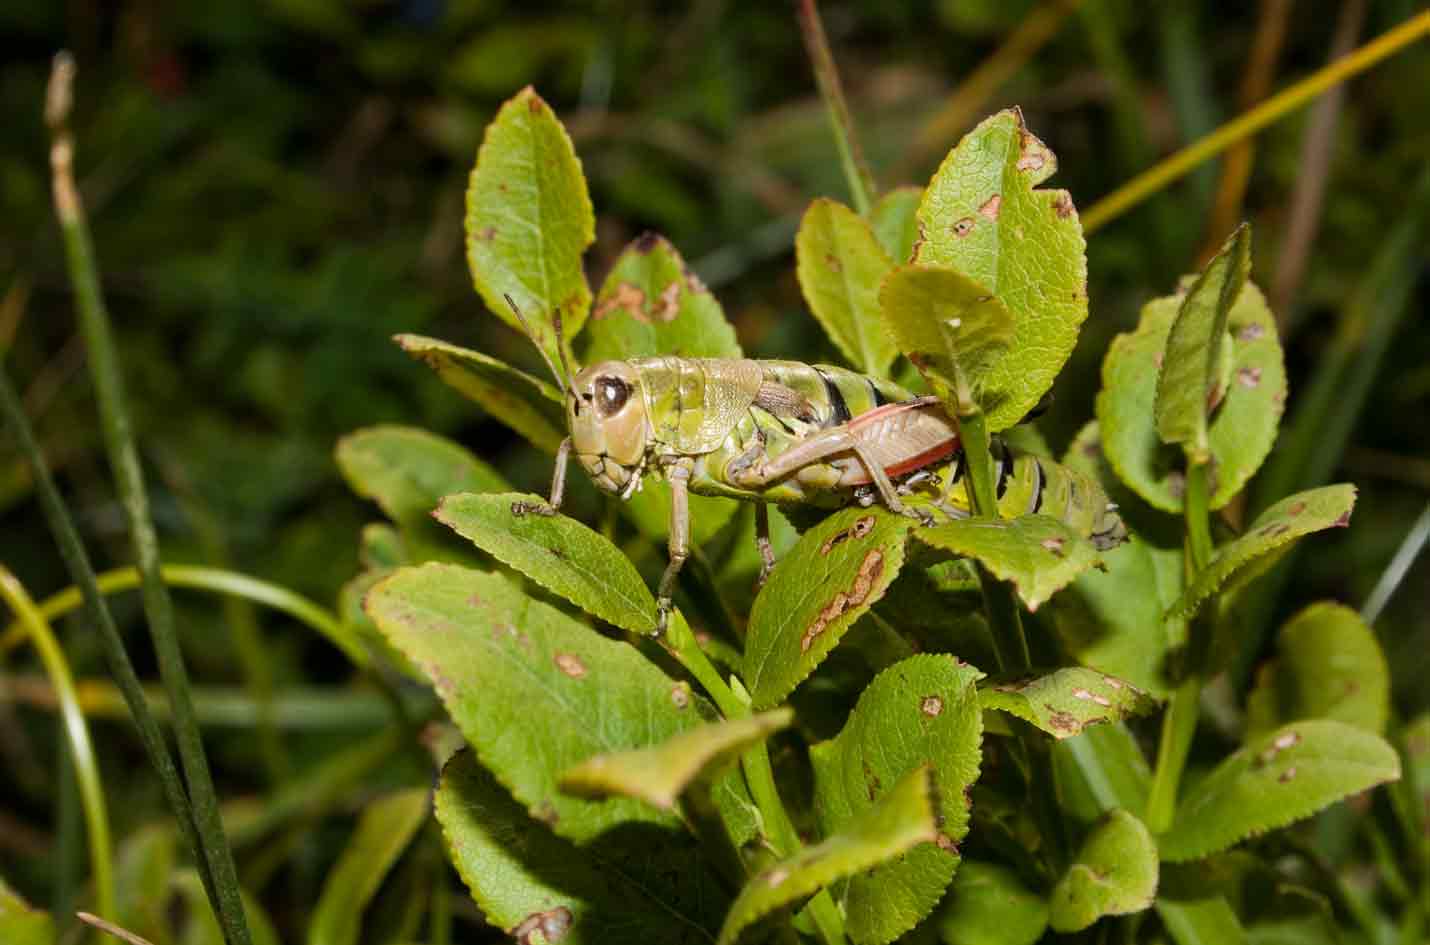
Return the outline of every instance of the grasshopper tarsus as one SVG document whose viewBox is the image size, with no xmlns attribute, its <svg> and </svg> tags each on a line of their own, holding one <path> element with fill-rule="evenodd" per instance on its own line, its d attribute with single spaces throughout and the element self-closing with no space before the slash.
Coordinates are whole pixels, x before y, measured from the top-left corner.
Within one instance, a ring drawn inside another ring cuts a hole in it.
<svg viewBox="0 0 1430 945">
<path fill-rule="evenodd" d="M 544 517 L 552 517 L 558 514 L 558 509 L 549 503 L 543 502 L 533 502 L 520 501 L 512 503 L 511 512 L 514 517 L 524 517 L 527 513 Z"/>
</svg>

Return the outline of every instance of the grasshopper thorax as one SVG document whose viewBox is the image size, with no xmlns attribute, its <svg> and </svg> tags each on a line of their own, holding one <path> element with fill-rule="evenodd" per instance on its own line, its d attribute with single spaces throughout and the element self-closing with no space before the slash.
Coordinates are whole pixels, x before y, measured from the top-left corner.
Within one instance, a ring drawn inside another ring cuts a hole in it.
<svg viewBox="0 0 1430 945">
<path fill-rule="evenodd" d="M 574 454 L 599 488 L 618 494 L 633 484 L 644 462 L 649 431 L 639 372 L 629 362 L 607 361 L 586 367 L 576 374 L 567 397 L 567 416 Z"/>
</svg>

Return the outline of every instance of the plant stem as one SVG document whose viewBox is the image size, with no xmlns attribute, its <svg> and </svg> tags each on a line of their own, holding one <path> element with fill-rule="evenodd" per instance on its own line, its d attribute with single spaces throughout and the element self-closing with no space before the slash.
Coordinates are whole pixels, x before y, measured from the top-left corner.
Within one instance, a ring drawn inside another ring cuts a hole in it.
<svg viewBox="0 0 1430 945">
<path fill-rule="evenodd" d="M 1430 502 L 1428 502 L 1388 564 L 1361 610 L 1361 616 L 1367 625 L 1373 626 L 1430 537 Z"/>
<path fill-rule="evenodd" d="M 1412 17 L 1344 58 L 1329 64 L 1309 77 L 1291 86 L 1196 142 L 1155 165 L 1095 204 L 1081 217 L 1084 233 L 1090 234 L 1216 155 L 1305 104 L 1327 89 L 1360 73 L 1430 33 L 1430 10 Z"/>
<path fill-rule="evenodd" d="M 811 61 L 819 90 L 826 107 L 844 173 L 855 209 L 862 216 L 867 216 L 871 209 L 876 188 L 853 127 L 837 69 L 820 19 L 816 0 L 798 0 L 797 10 L 804 42 Z"/>
<path fill-rule="evenodd" d="M 73 677 L 64 653 L 50 626 L 40 615 L 33 601 L 22 585 L 8 569 L 0 564 L 0 596 L 22 624 L 33 641 L 58 699 L 75 776 L 78 784 L 89 844 L 91 871 L 95 885 L 97 907 L 103 912 L 115 915 L 116 907 L 111 838 L 102 782 L 86 720 L 81 709 Z"/>
<path fill-rule="evenodd" d="M 1147 824 L 1152 833 L 1164 833 L 1172 824 L 1181 777 L 1184 770 L 1199 717 L 1201 692 L 1204 681 L 1204 657 L 1209 647 L 1212 628 L 1206 618 L 1196 618 L 1188 626 L 1187 661 L 1185 675 L 1173 693 L 1163 721 L 1155 771 L 1148 799 Z M 1186 549 L 1188 575 L 1193 576 L 1206 568 L 1210 562 L 1213 550 L 1209 521 L 1208 464 L 1193 462 L 1188 467 L 1184 511 L 1187 534 Z"/>
<path fill-rule="evenodd" d="M 977 570 L 988 616 L 995 657 L 1002 671 L 1025 672 L 1031 667 L 1031 657 L 1017 602 L 1011 587 L 996 578 L 980 563 Z M 966 481 L 971 505 L 976 515 L 992 518 L 998 517 L 995 475 L 985 415 L 978 411 L 957 417 L 966 470 Z"/>
<path fill-rule="evenodd" d="M 194 825 L 203 841 L 197 852 L 208 865 L 212 883 L 206 888 L 228 945 L 251 945 L 235 867 L 226 838 L 189 690 L 187 673 L 177 639 L 172 603 L 159 571 L 159 551 L 127 408 L 126 398 L 109 320 L 102 296 L 90 236 L 72 169 L 74 145 L 68 126 L 75 66 L 72 56 L 63 52 L 56 56 L 47 94 L 45 116 L 52 135 L 51 160 L 53 192 L 92 379 L 94 383 L 109 460 L 127 518 L 142 583 L 142 596 L 152 641 L 173 714 L 173 725 Z"/>
</svg>

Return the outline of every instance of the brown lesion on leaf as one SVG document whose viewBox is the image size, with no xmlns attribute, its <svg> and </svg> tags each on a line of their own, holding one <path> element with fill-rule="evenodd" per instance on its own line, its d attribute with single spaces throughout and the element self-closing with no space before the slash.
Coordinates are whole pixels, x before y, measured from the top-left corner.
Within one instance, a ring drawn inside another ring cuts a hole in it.
<svg viewBox="0 0 1430 945">
<path fill-rule="evenodd" d="M 999 219 L 1002 200 L 1001 194 L 995 193 L 978 208 L 978 213 L 993 223 Z"/>
<path fill-rule="evenodd" d="M 959 851 L 958 843 L 946 834 L 940 831 L 935 838 L 936 845 L 942 850 L 951 854 L 958 855 Z"/>
<path fill-rule="evenodd" d="M 936 695 L 929 695 L 922 698 L 920 705 L 920 710 L 924 715 L 932 718 L 940 715 L 943 710 L 943 702 L 942 698 Z"/>
<path fill-rule="evenodd" d="M 1351 516 L 1351 511 L 1349 510 L 1343 513 L 1333 522 L 1331 527 L 1343 528 L 1348 526 Z"/>
<path fill-rule="evenodd" d="M 684 277 L 687 289 L 691 294 L 702 294 L 710 292 L 708 288 L 694 271 L 687 269 L 684 270 Z"/>
<path fill-rule="evenodd" d="M 1051 205 L 1056 216 L 1060 219 L 1065 219 L 1072 216 L 1075 212 L 1075 208 L 1070 195 L 1066 190 L 1057 191 Z"/>
<path fill-rule="evenodd" d="M 455 694 L 456 686 L 452 679 L 446 675 L 438 663 L 426 661 L 419 664 L 423 672 L 432 682 L 434 688 L 442 698 L 446 698 Z"/>
<path fill-rule="evenodd" d="M 621 282 L 597 304 L 593 312 L 593 317 L 598 320 L 606 318 L 615 310 L 623 310 L 632 317 L 644 322 L 649 322 L 644 310 L 646 298 L 644 291 L 632 283 Z"/>
<path fill-rule="evenodd" d="M 587 673 L 587 668 L 583 661 L 576 655 L 564 652 L 556 652 L 553 658 L 556 665 L 561 672 L 574 679 L 580 679 L 585 677 Z"/>
<path fill-rule="evenodd" d="M 652 320 L 659 322 L 666 323 L 673 321 L 678 315 L 680 310 L 679 301 L 681 285 L 681 281 L 673 281 L 659 294 L 659 300 L 652 314 Z"/>
<path fill-rule="evenodd" d="M 1271 522 L 1259 529 L 1258 534 L 1264 537 L 1271 538 L 1276 538 L 1290 530 L 1290 526 L 1282 522 Z"/>
<path fill-rule="evenodd" d="M 1278 776 L 1278 783 L 1288 783 L 1294 779 L 1297 773 L 1297 769 L 1295 765 L 1291 765 Z"/>
<path fill-rule="evenodd" d="M 1082 729 L 1082 724 L 1073 714 L 1057 709 L 1050 704 L 1045 704 L 1044 708 L 1047 710 L 1047 725 L 1060 737 L 1068 737 L 1078 734 Z"/>
<path fill-rule="evenodd" d="M 917 259 L 920 250 L 926 241 L 926 230 L 923 222 L 920 219 L 917 224 L 917 235 L 911 247 L 910 255 L 910 259 Z"/>
<path fill-rule="evenodd" d="M 476 234 L 476 238 L 483 242 L 490 242 L 495 238 L 497 231 L 495 225 L 487 225 L 479 230 Z"/>
<path fill-rule="evenodd" d="M 801 652 L 807 652 L 815 640 L 834 621 L 852 609 L 862 604 L 868 597 L 884 569 L 884 552 L 872 548 L 865 556 L 848 591 L 839 591 L 820 612 L 806 630 L 800 641 Z"/>
<path fill-rule="evenodd" d="M 1058 536 L 1052 536 L 1042 540 L 1039 545 L 1057 557 L 1063 557 L 1065 551 L 1063 551 L 1065 542 L 1063 538 Z"/>
<path fill-rule="evenodd" d="M 1300 515 L 1306 509 L 1306 502 L 1297 500 L 1290 505 L 1287 510 L 1287 514 L 1292 517 Z"/>
<path fill-rule="evenodd" d="M 509 931 L 509 935 L 520 945 L 534 945 L 538 942 L 554 944 L 563 940 L 574 925 L 574 916 L 570 909 L 565 906 L 559 906 L 549 910 L 530 914 L 520 923 Z"/>
<path fill-rule="evenodd" d="M 861 765 L 865 781 L 867 799 L 873 803 L 883 791 L 881 780 L 868 761 L 864 760 Z"/>
<path fill-rule="evenodd" d="M 961 239 L 969 235 L 975 227 L 975 221 L 970 217 L 964 217 L 955 222 L 952 226 L 951 229 L 954 236 Z"/>
<path fill-rule="evenodd" d="M 659 234 L 653 231 L 644 231 L 632 244 L 633 251 L 642 255 L 648 255 L 666 241 Z"/>
<path fill-rule="evenodd" d="M 534 818 L 550 826 L 554 826 L 559 822 L 560 817 L 553 803 L 549 799 L 542 801 L 532 813 Z"/>
<path fill-rule="evenodd" d="M 849 539 L 862 539 L 871 533 L 876 523 L 875 518 L 871 515 L 859 517 L 850 527 L 829 537 L 822 545 L 820 549 L 820 554 L 825 557 L 838 545 Z"/>
<path fill-rule="evenodd" d="M 689 706 L 691 699 L 691 693 L 689 685 L 683 682 L 675 685 L 672 689 L 670 695 L 671 701 L 677 709 L 684 709 Z"/>
<path fill-rule="evenodd" d="M 1239 340 L 1248 342 L 1257 340 L 1265 334 L 1265 330 L 1259 323 L 1251 322 L 1241 327 L 1236 331 L 1235 335 Z"/>
<path fill-rule="evenodd" d="M 1238 381 L 1242 386 L 1253 389 L 1259 386 L 1262 375 L 1262 369 L 1258 367 L 1244 367 L 1239 370 L 1237 375 Z"/>
</svg>

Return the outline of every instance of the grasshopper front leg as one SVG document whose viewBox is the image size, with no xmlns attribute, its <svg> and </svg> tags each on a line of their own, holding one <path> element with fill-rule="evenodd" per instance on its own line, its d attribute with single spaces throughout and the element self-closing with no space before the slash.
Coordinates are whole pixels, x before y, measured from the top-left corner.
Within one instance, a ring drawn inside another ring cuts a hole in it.
<svg viewBox="0 0 1430 945">
<path fill-rule="evenodd" d="M 671 487 L 671 506 L 669 523 L 668 552 L 669 558 L 667 566 L 659 582 L 657 599 L 658 611 L 658 633 L 663 633 L 668 621 L 676 579 L 689 554 L 689 538 L 690 524 L 688 498 L 688 484 L 693 470 L 693 461 L 687 458 L 678 461 L 666 469 L 666 477 Z"/>
<path fill-rule="evenodd" d="M 775 560 L 770 536 L 769 513 L 768 506 L 762 502 L 755 506 L 755 529 L 756 545 L 761 558 L 761 568 L 755 586 L 757 590 L 765 584 L 775 564 Z"/>
<path fill-rule="evenodd" d="M 559 510 L 563 498 L 567 464 L 572 445 L 571 437 L 567 437 L 561 442 L 556 455 L 549 500 L 545 503 L 527 502 L 513 502 L 511 510 L 513 515 L 518 517 L 529 513 L 544 516 L 555 516 Z"/>
</svg>

